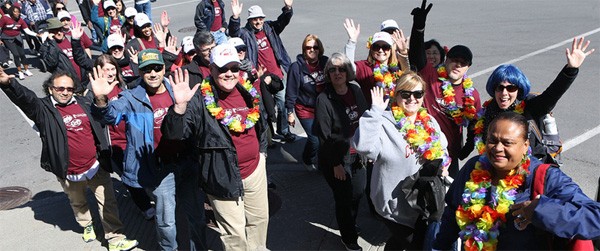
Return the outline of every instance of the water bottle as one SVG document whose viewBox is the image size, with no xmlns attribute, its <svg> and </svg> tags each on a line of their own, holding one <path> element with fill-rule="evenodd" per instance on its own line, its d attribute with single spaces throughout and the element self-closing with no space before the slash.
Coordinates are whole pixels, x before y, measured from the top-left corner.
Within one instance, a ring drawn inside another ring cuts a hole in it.
<svg viewBox="0 0 600 251">
<path fill-rule="evenodd" d="M 558 135 L 558 132 L 555 118 L 550 114 L 546 114 L 543 119 L 544 129 L 544 133 L 548 135 Z"/>
</svg>

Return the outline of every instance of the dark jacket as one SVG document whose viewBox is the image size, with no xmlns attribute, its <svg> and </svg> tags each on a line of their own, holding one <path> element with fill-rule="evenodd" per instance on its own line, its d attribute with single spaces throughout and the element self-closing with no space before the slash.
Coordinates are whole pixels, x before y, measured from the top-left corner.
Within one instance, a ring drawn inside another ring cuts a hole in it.
<svg viewBox="0 0 600 251">
<path fill-rule="evenodd" d="M 40 162 L 42 168 L 60 178 L 65 179 L 67 174 L 69 159 L 69 155 L 66 128 L 61 114 L 52 103 L 50 96 L 38 98 L 34 92 L 19 84 L 17 80 L 12 79 L 9 85 L 0 85 L 0 88 L 4 91 L 11 101 L 23 111 L 27 117 L 33 121 L 39 131 L 40 138 L 42 142 L 42 150 Z M 96 145 L 98 160 L 103 168 L 110 172 L 111 171 L 107 161 L 110 156 L 108 142 L 102 125 L 91 116 L 90 106 L 92 101 L 87 98 L 79 96 L 74 96 L 77 102 L 85 112 L 90 122 Z"/>
<path fill-rule="evenodd" d="M 350 135 L 350 121 L 346 112 L 346 108 L 340 96 L 336 94 L 331 84 L 326 84 L 328 85 L 324 91 L 318 95 L 316 103 L 315 116 L 315 120 L 313 128 L 313 133 L 318 136 L 320 144 L 319 149 L 319 166 L 326 167 L 331 167 L 344 164 L 344 156 L 347 154 L 350 147 L 350 138 L 354 135 Z M 359 117 L 369 108 L 360 87 L 354 84 L 348 83 L 348 90 L 354 94 L 358 108 Z"/>
<path fill-rule="evenodd" d="M 260 88 L 263 105 L 265 109 L 264 109 L 268 117 L 267 117 L 269 122 L 274 122 L 276 114 L 275 107 L 276 105 L 274 95 L 280 91 L 284 89 L 283 83 L 281 79 L 277 75 L 273 74 L 264 74 L 259 78 L 260 84 Z M 267 85 L 264 80 L 266 76 L 270 76 L 272 80 L 271 83 Z"/>
<path fill-rule="evenodd" d="M 238 165 L 238 158 L 229 129 L 213 117 L 206 108 L 200 88 L 188 103 L 186 112 L 182 115 L 176 113 L 171 106 L 164 120 L 161 129 L 163 136 L 169 139 L 178 140 L 192 139 L 192 145 L 198 153 L 200 166 L 200 185 L 206 193 L 219 198 L 235 198 L 243 196 L 243 184 Z M 259 144 L 259 152 L 266 153 L 267 149 L 267 125 L 262 115 L 254 127 L 249 130 L 257 130 Z M 249 107 L 253 106 L 251 96 L 239 83 L 237 87 Z M 218 97 L 218 89 L 213 81 L 211 81 L 212 88 L 215 93 L 215 97 Z M 263 110 L 262 103 L 260 109 Z"/>
<path fill-rule="evenodd" d="M 279 15 L 276 21 L 265 21 L 263 28 L 273 50 L 278 65 L 284 68 L 284 72 L 287 72 L 291 63 L 291 60 L 286 51 L 279 35 L 289 23 L 293 14 L 293 8 L 282 7 L 282 15 Z M 229 22 L 229 37 L 239 37 L 243 40 L 247 47 L 247 56 L 256 68 L 258 68 L 258 47 L 254 29 L 248 21 L 243 29 L 241 27 L 240 22 L 240 18 L 236 19 L 235 20 L 232 15 Z"/>
<path fill-rule="evenodd" d="M 202 83 L 203 79 L 209 76 L 203 76 L 199 66 L 201 64 L 199 55 L 196 55 L 191 62 L 186 65 L 182 66 L 183 71 L 184 70 L 188 70 L 189 76 L 189 81 L 190 87 L 192 87 L 199 83 Z"/>
<path fill-rule="evenodd" d="M 587 197 L 576 183 L 558 168 L 551 168 L 547 170 L 545 185 L 545 193 L 541 197 L 533 215 L 532 223 L 522 231 L 517 230 L 513 224 L 515 217 L 511 215 L 512 210 L 506 214 L 506 222 L 499 232 L 497 250 L 549 250 L 548 243 L 541 238 L 541 231 L 546 230 L 562 238 L 569 238 L 592 239 L 600 237 L 600 204 Z M 433 244 L 433 249 L 444 250 L 450 250 L 453 244 L 457 240 L 460 229 L 457 224 L 455 213 L 462 200 L 465 184 L 470 178 L 471 172 L 480 156 L 476 156 L 469 160 L 460 171 L 457 178 L 455 179 L 445 197 L 446 204 L 440 229 Z M 524 185 L 519 188 L 514 204 L 530 200 L 534 170 L 542 163 L 532 157 L 530 168 L 530 174 L 526 177 Z"/>
<path fill-rule="evenodd" d="M 82 45 L 81 46 L 80 40 L 72 39 L 71 44 L 73 51 L 73 55 L 75 63 L 88 72 L 92 72 L 95 64 L 95 61 L 90 58 L 86 53 Z M 128 56 L 127 56 L 125 52 L 123 58 L 117 59 L 118 67 L 123 67 L 130 66 L 133 72 L 134 76 L 132 77 L 128 77 L 122 76 L 125 82 L 129 82 L 133 81 L 138 78 L 139 72 L 137 65 L 132 64 Z M 89 87 L 88 85 L 88 89 L 92 89 Z"/>
<path fill-rule="evenodd" d="M 48 39 L 41 45 L 40 52 L 41 56 L 41 60 L 45 62 L 49 72 L 53 72 L 57 70 L 60 70 L 68 72 L 73 76 L 77 78 L 78 76 L 76 71 L 73 65 L 66 54 L 58 47 L 56 41 Z M 86 70 L 80 66 L 81 78 L 77 80 L 81 83 L 84 83 L 88 81 L 88 78 Z M 65 37 L 64 39 L 69 39 Z"/>
<path fill-rule="evenodd" d="M 304 55 L 300 54 L 297 57 L 297 61 L 291 64 L 287 77 L 286 89 L 285 104 L 288 113 L 294 111 L 294 107 L 295 103 L 298 103 L 308 107 L 315 107 L 316 103 L 316 99 L 318 94 L 316 88 L 317 83 L 324 83 L 324 75 L 320 75 L 323 79 L 315 79 L 315 77 L 310 74 Z M 319 59 L 319 68 L 324 70 L 325 65 L 328 60 L 328 56 L 321 56 Z"/>
<path fill-rule="evenodd" d="M 211 0 L 201 0 L 199 4 L 197 5 L 196 9 L 196 13 L 194 19 L 194 23 L 197 29 L 197 32 L 204 31 L 209 31 L 214 21 L 215 17 L 215 10 Z M 224 3 L 222 0 L 218 0 L 218 3 L 221 9 L 221 13 L 222 21 L 221 27 L 227 28 L 227 24 L 225 16 Z"/>
</svg>

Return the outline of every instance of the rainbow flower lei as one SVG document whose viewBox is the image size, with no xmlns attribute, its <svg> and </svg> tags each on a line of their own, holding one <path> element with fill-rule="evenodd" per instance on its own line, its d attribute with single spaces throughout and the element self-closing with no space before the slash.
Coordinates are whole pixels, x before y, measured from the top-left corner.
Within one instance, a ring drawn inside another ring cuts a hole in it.
<svg viewBox="0 0 600 251">
<path fill-rule="evenodd" d="M 400 69 L 397 64 L 390 64 L 389 66 L 385 64 L 375 64 L 373 71 L 374 80 L 376 81 L 375 85 L 384 89 L 384 90 L 388 96 L 394 96 L 395 85 L 394 81 L 404 73 Z"/>
<path fill-rule="evenodd" d="M 256 124 L 260 116 L 259 108 L 260 100 L 260 95 L 254 86 L 247 80 L 241 85 L 251 94 L 253 106 L 248 113 L 243 124 L 238 116 L 233 116 L 234 114 L 230 111 L 225 110 L 217 105 L 209 78 L 205 78 L 200 87 L 204 102 L 209 113 L 227 127 L 231 131 L 239 133 L 251 128 Z"/>
<path fill-rule="evenodd" d="M 474 140 L 476 148 L 479 154 L 483 154 L 485 151 L 485 143 L 483 139 L 483 135 L 485 130 L 485 115 L 486 109 L 489 104 L 495 100 L 492 98 L 486 101 L 485 101 L 483 105 L 481 110 L 477 114 L 477 120 L 474 127 Z M 525 101 L 519 101 L 514 108 L 514 112 L 519 114 L 523 114 L 526 106 Z"/>
<path fill-rule="evenodd" d="M 450 158 L 442 146 L 439 139 L 440 135 L 433 126 L 433 123 L 425 108 L 420 108 L 418 112 L 414 123 L 410 123 L 410 121 L 401 108 L 395 105 L 392 105 L 391 110 L 400 132 L 404 134 L 404 138 L 415 152 L 418 153 L 419 157 L 428 160 L 433 160 L 442 158 L 442 167 L 447 168 L 450 164 Z"/>
<path fill-rule="evenodd" d="M 463 242 L 466 251 L 496 250 L 496 246 L 498 241 L 499 229 L 506 221 L 506 214 L 516 198 L 517 190 L 525 181 L 525 176 L 529 173 L 530 159 L 528 153 L 525 158 L 521 161 L 520 168 L 513 169 L 507 176 L 499 181 L 497 186 L 492 186 L 492 177 L 490 171 L 493 168 L 486 155 L 481 155 L 473 170 L 470 175 L 470 180 L 466 182 L 464 191 L 462 195 L 462 201 L 455 213 L 457 223 L 460 229 L 459 236 Z M 491 192 L 490 200 L 486 200 L 488 191 Z"/>
<path fill-rule="evenodd" d="M 447 104 L 445 107 L 446 113 L 450 115 L 454 120 L 457 125 L 467 127 L 469 122 L 475 118 L 477 111 L 475 105 L 475 99 L 473 95 L 475 89 L 472 80 L 465 75 L 463 78 L 462 84 L 464 91 L 463 102 L 463 106 L 462 111 L 457 105 L 455 98 L 454 89 L 451 83 L 447 80 L 448 76 L 447 72 L 444 66 L 440 65 L 437 69 L 439 80 L 442 81 L 442 85 L 443 101 Z"/>
</svg>

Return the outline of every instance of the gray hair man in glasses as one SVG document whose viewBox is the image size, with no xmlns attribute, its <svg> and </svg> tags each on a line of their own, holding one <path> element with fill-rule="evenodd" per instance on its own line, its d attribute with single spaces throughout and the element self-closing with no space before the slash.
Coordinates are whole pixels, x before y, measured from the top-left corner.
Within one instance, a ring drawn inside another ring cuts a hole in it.
<svg viewBox="0 0 600 251">
<path fill-rule="evenodd" d="M 187 245 L 180 248 L 176 240 L 175 210 L 176 206 L 184 208 L 187 218 L 191 233 L 190 249 L 206 250 L 204 210 L 200 205 L 199 192 L 197 180 L 198 175 L 197 161 L 193 161 L 191 153 L 192 148 L 186 147 L 183 142 L 164 138 L 160 129 L 168 109 L 175 101 L 171 85 L 168 79 L 164 77 L 165 73 L 164 61 L 161 52 L 155 49 L 145 49 L 138 54 L 140 77 L 137 81 L 135 88 L 125 90 L 120 93 L 118 99 L 109 102 L 106 97 L 112 90 L 115 84 L 109 84 L 101 69 L 94 69 L 94 75 L 89 77 L 94 95 L 94 105 L 92 109 L 95 114 L 103 118 L 103 123 L 117 125 L 122 120 L 126 120 L 126 131 L 127 143 L 125 151 L 122 180 L 126 185 L 133 187 L 150 189 L 156 198 L 156 224 L 158 232 L 158 241 L 162 250 L 188 249 Z"/>
<path fill-rule="evenodd" d="M 162 127 L 163 136 L 175 140 L 191 140 L 191 146 L 197 147 L 201 171 L 200 182 L 212 205 L 220 232 L 224 250 L 260 250 L 266 248 L 267 230 L 269 218 L 268 211 L 266 165 L 267 135 L 267 124 L 262 115 L 263 109 L 260 95 L 256 87 L 249 82 L 241 83 L 239 78 L 240 62 L 235 46 L 228 44 L 220 44 L 211 51 L 211 76 L 200 83 L 189 84 L 189 72 L 179 69 L 174 75 L 173 88 L 175 96 L 175 104 L 169 110 Z"/>
<path fill-rule="evenodd" d="M 45 81 L 43 85 L 46 96 L 42 98 L 38 98 L 35 93 L 17 82 L 13 75 L 9 76 L 0 68 L 0 87 L 13 103 L 19 107 L 35 124 L 39 131 L 42 142 L 41 167 L 55 175 L 68 197 L 77 222 L 84 228 L 82 239 L 87 243 L 96 240 L 91 214 L 86 199 L 86 191 L 88 187 L 94 193 L 98 206 L 106 239 L 110 250 L 129 250 L 138 245 L 137 241 L 127 239 L 123 233 L 123 225 L 119 218 L 118 208 L 109 171 L 105 170 L 109 156 L 108 152 L 108 142 L 102 125 L 92 117 L 90 109 L 91 100 L 81 96 L 73 95 L 78 85 L 76 78 L 70 73 L 59 70 L 55 72 Z"/>
</svg>

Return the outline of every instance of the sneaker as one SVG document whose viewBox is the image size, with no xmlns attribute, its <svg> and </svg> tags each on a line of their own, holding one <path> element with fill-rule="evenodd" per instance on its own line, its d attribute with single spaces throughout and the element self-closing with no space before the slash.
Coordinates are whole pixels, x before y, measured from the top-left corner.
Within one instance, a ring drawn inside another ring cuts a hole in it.
<svg viewBox="0 0 600 251">
<path fill-rule="evenodd" d="M 344 246 L 347 251 L 362 251 L 362 248 L 356 243 L 358 242 L 348 243 L 350 244 L 345 243 L 342 239 L 342 242 Z"/>
<path fill-rule="evenodd" d="M 96 238 L 96 236 L 93 225 L 91 222 L 90 224 L 85 227 L 84 228 L 83 236 L 82 237 L 85 243 L 89 242 L 94 241 Z"/>
<path fill-rule="evenodd" d="M 2 68 L 4 68 L 5 69 L 10 67 L 10 64 L 8 62 L 4 62 L 3 64 L 2 62 Z"/>
<path fill-rule="evenodd" d="M 154 207 L 150 207 L 149 209 L 143 212 L 142 211 L 143 217 L 147 220 L 151 220 L 155 217 L 156 213 L 156 211 Z"/>
<path fill-rule="evenodd" d="M 14 64 L 14 61 L 12 60 L 8 60 L 8 64 L 10 65 Z"/>
<path fill-rule="evenodd" d="M 20 80 L 24 80 L 25 78 L 25 76 L 23 72 L 19 72 L 18 75 Z"/>
<path fill-rule="evenodd" d="M 296 140 L 296 135 L 292 133 L 288 132 L 287 134 L 281 136 L 283 136 L 283 141 L 288 142 L 292 142 Z"/>
<path fill-rule="evenodd" d="M 304 164 L 305 169 L 310 172 L 314 172 L 318 171 L 318 170 L 314 164 Z"/>
<path fill-rule="evenodd" d="M 138 245 L 138 242 L 135 240 L 130 240 L 126 238 L 114 243 L 109 243 L 109 251 L 121 251 L 130 250 L 134 248 Z"/>
<path fill-rule="evenodd" d="M 33 76 L 33 73 L 28 69 L 23 72 L 26 76 Z"/>
</svg>

